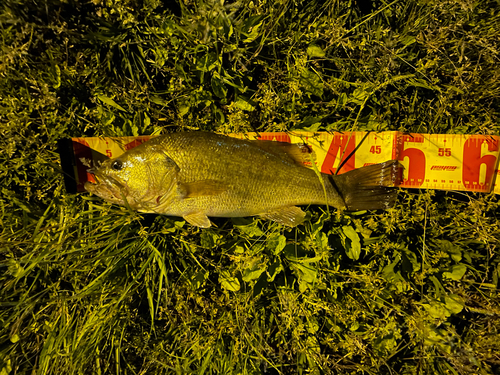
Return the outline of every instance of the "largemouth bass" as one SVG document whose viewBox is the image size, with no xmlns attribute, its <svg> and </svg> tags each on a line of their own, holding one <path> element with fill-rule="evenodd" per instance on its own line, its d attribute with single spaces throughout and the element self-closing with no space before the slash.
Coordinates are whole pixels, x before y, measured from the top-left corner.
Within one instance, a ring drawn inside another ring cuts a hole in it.
<svg viewBox="0 0 500 375">
<path fill-rule="evenodd" d="M 182 217 L 192 225 L 205 228 L 212 226 L 208 217 L 233 217 L 258 216 L 290 226 L 296 226 L 304 220 L 305 212 L 297 206 L 312 205 L 329 205 L 341 210 L 385 209 L 394 206 L 397 192 L 392 187 L 398 174 L 398 162 L 394 160 L 361 168 L 336 176 L 317 173 L 301 164 L 304 149 L 290 143 L 256 140 L 241 140 L 213 133 L 197 132 L 167 134 L 156 137 L 128 151 L 116 158 L 106 160 L 97 168 L 89 170 L 95 181 L 85 183 L 85 189 L 110 202 L 130 207 L 141 212 L 162 214 Z"/>
</svg>

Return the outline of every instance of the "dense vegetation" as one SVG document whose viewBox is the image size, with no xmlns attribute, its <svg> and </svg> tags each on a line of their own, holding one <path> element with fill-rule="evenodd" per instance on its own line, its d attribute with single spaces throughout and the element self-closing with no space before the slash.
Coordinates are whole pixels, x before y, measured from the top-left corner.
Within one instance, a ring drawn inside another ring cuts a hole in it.
<svg viewBox="0 0 500 375">
<path fill-rule="evenodd" d="M 310 206 L 305 224 L 293 229 L 255 218 L 215 221 L 216 227 L 200 230 L 177 218 L 134 213 L 86 194 L 68 194 L 64 188 L 56 142 L 63 137 L 153 134 L 194 129 L 222 132 L 311 130 L 395 130 L 429 133 L 500 134 L 500 2 L 483 0 L 327 1 L 269 0 L 242 1 L 78 0 L 3 0 L 0 9 L 0 374 L 217 374 L 331 374 L 491 374 L 500 373 L 499 200 L 493 195 L 401 189 L 396 207 L 384 212 L 362 212 L 340 215 Z"/>
</svg>

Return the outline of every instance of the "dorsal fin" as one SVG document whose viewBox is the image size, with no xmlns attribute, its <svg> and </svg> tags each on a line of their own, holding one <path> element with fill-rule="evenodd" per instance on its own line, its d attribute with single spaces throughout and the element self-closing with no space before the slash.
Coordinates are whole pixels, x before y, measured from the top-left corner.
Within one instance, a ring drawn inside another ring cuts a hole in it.
<svg viewBox="0 0 500 375">
<path fill-rule="evenodd" d="M 293 144 L 285 142 L 274 141 L 268 140 L 253 140 L 249 142 L 251 142 L 255 145 L 261 149 L 273 154 L 278 157 L 291 163 L 302 165 L 311 161 L 311 159 L 314 160 L 315 156 L 313 152 L 311 147 L 306 144 Z"/>
</svg>

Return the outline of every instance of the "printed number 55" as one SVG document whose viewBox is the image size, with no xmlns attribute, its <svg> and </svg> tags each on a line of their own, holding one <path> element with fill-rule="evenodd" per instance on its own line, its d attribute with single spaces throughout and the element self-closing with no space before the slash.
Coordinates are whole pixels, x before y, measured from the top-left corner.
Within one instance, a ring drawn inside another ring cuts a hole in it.
<svg viewBox="0 0 500 375">
<path fill-rule="evenodd" d="M 438 153 L 439 156 L 447 156 L 447 157 L 451 156 L 451 149 L 449 148 L 439 148 Z"/>
</svg>

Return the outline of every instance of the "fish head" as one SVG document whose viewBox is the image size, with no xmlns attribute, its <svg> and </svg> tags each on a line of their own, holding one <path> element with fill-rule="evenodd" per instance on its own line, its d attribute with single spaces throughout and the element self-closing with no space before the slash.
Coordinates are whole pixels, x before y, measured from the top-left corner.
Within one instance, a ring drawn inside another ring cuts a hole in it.
<svg viewBox="0 0 500 375">
<path fill-rule="evenodd" d="M 84 186 L 86 190 L 112 203 L 129 206 L 133 209 L 148 212 L 175 188 L 179 169 L 175 162 L 163 151 L 157 147 L 145 147 L 141 145 L 115 158 L 106 160 L 97 168 L 92 168 L 88 170 L 94 181 L 87 181 Z"/>
</svg>

